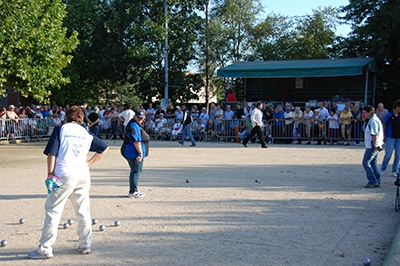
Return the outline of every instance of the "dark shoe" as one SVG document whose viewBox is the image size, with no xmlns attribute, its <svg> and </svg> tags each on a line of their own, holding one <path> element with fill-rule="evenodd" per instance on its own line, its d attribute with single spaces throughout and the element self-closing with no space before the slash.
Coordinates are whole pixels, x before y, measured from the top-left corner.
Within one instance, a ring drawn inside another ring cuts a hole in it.
<svg viewBox="0 0 400 266">
<path fill-rule="evenodd" d="M 268 146 L 261 146 L 261 148 L 268 148 Z"/>
<path fill-rule="evenodd" d="M 297 142 L 296 144 L 303 144 L 301 142 Z"/>
<path fill-rule="evenodd" d="M 306 143 L 306 145 L 310 145 L 312 143 L 310 141 Z"/>
<path fill-rule="evenodd" d="M 350 143 L 346 143 L 345 146 L 350 146 Z"/>
<path fill-rule="evenodd" d="M 242 145 L 247 148 L 247 144 L 243 142 L 242 141 Z"/>
<path fill-rule="evenodd" d="M 376 184 L 368 183 L 363 187 L 367 188 L 371 188 L 376 187 L 374 186 L 379 184 Z"/>
<path fill-rule="evenodd" d="M 183 143 L 179 141 L 177 142 L 181 145 L 183 145 Z"/>
<path fill-rule="evenodd" d="M 373 186 L 375 187 L 381 187 L 380 184 L 379 185 L 378 183 Z"/>
<path fill-rule="evenodd" d="M 190 147 L 192 147 L 197 146 L 195 144 L 191 144 Z"/>
</svg>

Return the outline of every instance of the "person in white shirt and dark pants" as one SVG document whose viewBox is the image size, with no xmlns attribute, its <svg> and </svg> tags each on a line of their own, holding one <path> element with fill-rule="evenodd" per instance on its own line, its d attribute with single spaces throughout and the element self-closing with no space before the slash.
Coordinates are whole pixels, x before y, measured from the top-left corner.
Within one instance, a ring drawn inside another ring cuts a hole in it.
<svg viewBox="0 0 400 266">
<path fill-rule="evenodd" d="M 247 142 L 257 134 L 260 143 L 262 148 L 267 148 L 262 133 L 262 127 L 264 126 L 262 120 L 263 115 L 261 111 L 263 105 L 260 101 L 258 104 L 257 102 L 257 108 L 253 111 L 251 115 L 251 119 L 253 127 L 251 132 L 242 143 L 244 147 L 247 147 Z"/>
</svg>

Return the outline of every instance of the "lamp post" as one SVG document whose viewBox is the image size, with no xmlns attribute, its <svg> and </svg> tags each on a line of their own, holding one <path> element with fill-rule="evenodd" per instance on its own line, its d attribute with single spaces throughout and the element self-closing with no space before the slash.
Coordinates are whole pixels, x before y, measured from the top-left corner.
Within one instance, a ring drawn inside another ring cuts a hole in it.
<svg viewBox="0 0 400 266">
<path fill-rule="evenodd" d="M 206 104 L 206 108 L 208 108 L 209 98 L 209 26 L 208 24 L 209 20 L 208 15 L 209 17 L 209 5 L 211 0 L 208 0 L 206 4 L 206 10 L 205 15 L 206 19 L 205 38 L 206 43 L 205 44 L 205 62 L 206 66 L 205 67 L 206 81 L 205 92 Z"/>
<path fill-rule="evenodd" d="M 169 95 L 168 94 L 168 82 L 169 78 L 168 75 L 168 17 L 167 19 L 168 13 L 167 0 L 164 0 L 164 5 L 165 23 L 165 32 L 166 30 L 165 44 L 164 53 L 165 51 L 164 65 L 165 79 L 164 98 L 167 99 L 168 99 Z"/>
</svg>

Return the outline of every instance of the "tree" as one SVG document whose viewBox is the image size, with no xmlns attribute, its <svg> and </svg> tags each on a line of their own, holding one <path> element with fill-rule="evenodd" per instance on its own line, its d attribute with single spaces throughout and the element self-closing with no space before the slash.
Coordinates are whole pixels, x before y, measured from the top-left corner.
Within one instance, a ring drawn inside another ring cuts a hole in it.
<svg viewBox="0 0 400 266">
<path fill-rule="evenodd" d="M 118 0 L 106 1 L 94 0 L 90 1 L 82 0 L 68 0 L 67 8 L 69 13 L 66 25 L 70 30 L 74 29 L 82 33 L 81 44 L 76 51 L 71 66 L 68 70 L 73 82 L 66 87 L 64 91 L 69 92 L 67 99 L 76 95 L 81 95 L 80 99 L 93 99 L 97 101 L 113 101 L 120 102 L 138 98 L 144 101 L 150 101 L 154 98 L 162 99 L 164 84 L 164 42 L 167 32 L 169 39 L 169 70 L 170 98 L 174 101 L 178 99 L 185 100 L 193 98 L 195 94 L 187 92 L 188 81 L 184 71 L 191 60 L 195 59 L 195 48 L 194 44 L 198 37 L 198 32 L 202 21 L 200 16 L 196 12 L 203 2 L 178 0 L 168 1 L 169 15 L 164 17 L 164 0 L 149 1 L 141 0 Z M 164 23 L 167 18 L 169 26 L 168 33 L 164 27 Z"/>
<path fill-rule="evenodd" d="M 327 58 L 331 56 L 332 51 L 331 47 L 335 39 L 335 31 L 338 20 L 336 10 L 330 7 L 315 9 L 314 14 L 300 17 L 295 17 L 291 18 L 273 14 L 268 15 L 264 21 L 256 25 L 252 33 L 253 40 L 252 47 L 253 52 L 247 58 L 250 60 L 289 60 L 308 59 Z"/>
<path fill-rule="evenodd" d="M 400 98 L 400 92 L 398 89 L 400 85 L 398 78 L 400 75 L 400 33 L 398 29 L 400 25 L 400 19 L 398 15 L 400 11 L 400 6 L 396 1 L 380 0 L 370 1 L 360 0 L 350 0 L 348 5 L 342 8 L 345 13 L 344 20 L 352 25 L 352 30 L 348 39 L 341 43 L 344 55 L 354 57 L 375 57 L 380 76 L 378 98 L 389 106 L 392 104 L 393 99 Z"/>
<path fill-rule="evenodd" d="M 70 80 L 62 75 L 62 71 L 72 59 L 71 53 L 78 43 L 76 31 L 72 31 L 68 37 L 62 22 L 66 15 L 65 7 L 61 1 L 39 0 L 0 0 L 0 8 L 2 11 L 0 17 L 0 49 L 1 53 L 0 62 L 0 92 L 4 93 L 6 87 L 17 90 L 23 97 L 32 96 L 38 101 L 44 103 L 48 102 L 49 97 L 53 88 L 59 88 L 62 84 L 66 84 Z"/>
</svg>

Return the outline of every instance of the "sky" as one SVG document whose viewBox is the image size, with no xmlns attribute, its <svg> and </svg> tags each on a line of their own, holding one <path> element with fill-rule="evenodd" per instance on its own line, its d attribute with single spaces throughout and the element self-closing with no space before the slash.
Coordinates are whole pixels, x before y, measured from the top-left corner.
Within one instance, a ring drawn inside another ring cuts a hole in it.
<svg viewBox="0 0 400 266">
<path fill-rule="evenodd" d="M 339 8 L 341 6 L 345 6 L 349 4 L 349 0 L 306 0 L 302 1 L 298 0 L 261 0 L 264 10 L 265 15 L 272 13 L 279 14 L 285 16 L 298 16 L 309 15 L 313 14 L 313 9 L 317 9 L 319 7 L 325 7 L 330 6 L 335 8 Z M 347 25 L 339 25 L 336 34 L 346 37 L 350 30 L 350 27 Z"/>
</svg>

